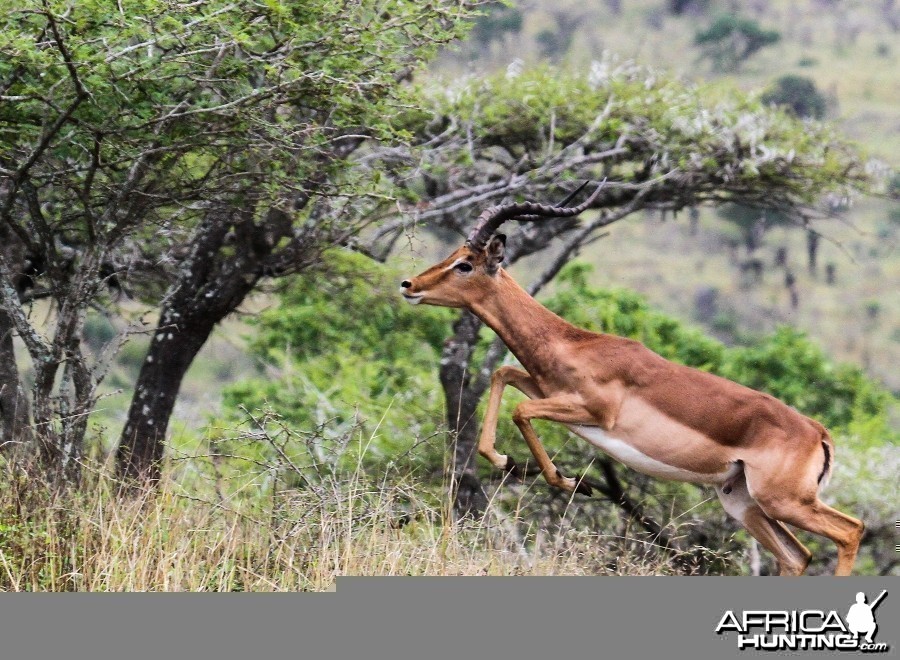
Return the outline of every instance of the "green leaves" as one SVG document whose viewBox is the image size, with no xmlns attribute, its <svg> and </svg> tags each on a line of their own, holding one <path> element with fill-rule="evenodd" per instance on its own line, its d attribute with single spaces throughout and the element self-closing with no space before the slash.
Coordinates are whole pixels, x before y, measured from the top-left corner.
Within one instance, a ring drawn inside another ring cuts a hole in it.
<svg viewBox="0 0 900 660">
<path fill-rule="evenodd" d="M 804 76 L 790 74 L 782 76 L 775 81 L 771 88 L 764 93 L 761 99 L 765 103 L 772 103 L 786 108 L 800 118 L 808 118 L 822 119 L 825 115 L 827 107 L 827 102 L 823 94 L 817 89 L 813 80 Z"/>
<path fill-rule="evenodd" d="M 264 162 L 278 184 L 293 186 L 314 167 L 312 163 L 342 131 L 391 138 L 392 124 L 383 120 L 392 105 L 407 99 L 400 73 L 414 69 L 439 45 L 462 33 L 468 8 L 454 1 L 421 5 L 410 0 L 393 1 L 388 11 L 377 2 L 348 3 L 323 0 L 308 2 L 235 3 L 218 0 L 186 4 L 136 0 L 117 4 L 90 0 L 74 4 L 60 1 L 11 3 L 4 0 L 0 29 L 0 77 L 4 98 L 0 106 L 0 166 L 12 170 L 30 158 L 43 140 L 45 149 L 32 167 L 33 175 L 60 206 L 87 212 L 106 206 L 126 181 L 133 161 L 142 160 L 155 184 L 152 197 L 143 201 L 151 208 L 208 199 L 212 190 L 235 185 L 234 173 Z M 202 159 L 211 167 L 200 171 L 180 165 Z M 66 117 L 82 87 L 88 97 Z M 243 187 L 258 184 L 259 172 L 240 182 Z M 64 123 L 53 136 L 46 132 L 57 118 Z M 98 159 L 93 156 L 96 136 L 103 136 Z M 82 191 L 87 171 L 96 185 Z"/>
<path fill-rule="evenodd" d="M 850 143 L 838 138 L 829 126 L 803 120 L 731 89 L 695 86 L 633 65 L 612 60 L 597 64 L 587 75 L 576 75 L 545 66 L 513 75 L 469 80 L 460 85 L 423 90 L 432 116 L 418 111 L 398 118 L 423 141 L 441 146 L 424 155 L 437 176 L 450 167 L 476 165 L 490 177 L 498 166 L 519 173 L 528 173 L 536 184 L 566 175 L 579 178 L 601 176 L 619 184 L 645 184 L 655 191 L 647 196 L 676 208 L 705 201 L 731 201 L 783 209 L 813 204 L 825 192 L 860 187 L 869 183 L 862 160 Z"/>
</svg>

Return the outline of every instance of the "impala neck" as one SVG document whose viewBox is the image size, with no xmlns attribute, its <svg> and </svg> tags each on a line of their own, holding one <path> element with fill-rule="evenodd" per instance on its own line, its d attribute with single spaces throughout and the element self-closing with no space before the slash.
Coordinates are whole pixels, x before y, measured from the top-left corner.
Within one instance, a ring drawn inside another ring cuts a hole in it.
<svg viewBox="0 0 900 660">
<path fill-rule="evenodd" d="M 556 345 L 567 341 L 576 340 L 590 333 L 569 323 L 539 303 L 521 287 L 505 270 L 501 269 L 498 275 L 499 282 L 491 292 L 479 301 L 471 305 L 470 310 L 499 335 L 509 349 L 530 374 L 536 375 L 542 371 L 541 364 L 547 364 L 541 358 Z"/>
</svg>

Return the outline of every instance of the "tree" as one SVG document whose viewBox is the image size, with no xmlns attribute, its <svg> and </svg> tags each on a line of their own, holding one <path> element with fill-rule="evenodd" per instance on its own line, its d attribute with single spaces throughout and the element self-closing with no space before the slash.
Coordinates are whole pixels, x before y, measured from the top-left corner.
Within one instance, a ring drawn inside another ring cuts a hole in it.
<svg viewBox="0 0 900 660">
<path fill-rule="evenodd" d="M 478 19 L 474 22 L 471 33 L 471 37 L 480 47 L 483 51 L 487 51 L 493 42 L 497 41 L 502 42 L 507 34 L 517 35 L 522 31 L 523 19 L 522 12 L 516 8 L 500 2 L 491 2 Z"/>
<path fill-rule="evenodd" d="M 543 29 L 536 36 L 536 40 L 540 46 L 542 55 L 552 61 L 556 62 L 562 59 L 571 47 L 576 31 L 584 22 L 586 14 L 582 12 L 574 12 L 566 10 L 557 10 L 550 12 L 556 25 L 555 29 Z"/>
<path fill-rule="evenodd" d="M 471 7 L 464 1 L 392 3 L 389 13 L 373 2 L 230 3 L 216 0 L 177 5 L 141 0 L 117 3 L 3 2 L 3 29 L 0 38 L 0 178 L 0 225 L 11 237 L 0 256 L 0 327 L 8 320 L 25 342 L 34 365 L 33 424 L 46 457 L 52 464 L 76 463 L 99 378 L 82 351 L 81 332 L 87 307 L 102 304 L 106 284 L 128 284 L 160 308 L 159 322 L 139 377 L 122 439 L 120 466 L 125 474 L 155 476 L 168 420 L 183 375 L 214 326 L 235 309 L 261 279 L 314 267 L 323 248 L 347 240 L 366 223 L 349 202 L 352 195 L 378 191 L 377 183 L 347 169 L 347 158 L 367 139 L 393 136 L 393 128 L 383 120 L 404 100 L 401 82 L 438 46 L 456 38 Z M 38 296 L 51 300 L 56 320 L 49 335 L 29 317 L 28 307 Z M 21 389 L 14 379 L 4 382 L 4 397 Z M 148 287 L 147 272 L 155 272 L 157 287 Z M 9 428 L 10 416 L 4 399 L 4 421 Z"/>
<path fill-rule="evenodd" d="M 761 49 L 779 41 L 780 35 L 776 30 L 764 30 L 755 20 L 732 14 L 727 14 L 718 17 L 706 30 L 700 31 L 695 35 L 695 44 L 702 48 L 705 56 L 711 60 L 716 70 L 725 72 L 738 70 L 740 65 Z"/>
<path fill-rule="evenodd" d="M 667 0 L 668 10 L 675 15 L 689 14 L 698 15 L 704 13 L 708 8 L 709 0 Z"/>
<path fill-rule="evenodd" d="M 596 239 L 602 228 L 644 209 L 680 210 L 704 203 L 733 202 L 797 215 L 813 214 L 815 202 L 823 191 L 861 184 L 866 178 L 853 150 L 834 137 L 826 126 L 807 125 L 739 96 L 710 105 L 697 89 L 625 66 L 609 69 L 604 78 L 566 75 L 552 69 L 539 69 L 514 78 L 493 78 L 468 83 L 447 96 L 445 89 L 432 95 L 429 110 L 412 113 L 403 120 L 425 148 L 402 153 L 386 149 L 382 156 L 407 165 L 394 171 L 398 186 L 408 189 L 413 202 L 408 209 L 410 217 L 385 222 L 371 238 L 389 246 L 418 223 L 465 236 L 474 212 L 507 198 L 558 200 L 568 180 L 606 180 L 605 187 L 594 207 L 600 212 L 586 219 L 508 225 L 507 264 L 512 265 L 531 255 L 543 252 L 543 264 L 526 288 L 533 294 L 539 292 L 579 250 Z M 442 352 L 440 375 L 454 447 L 458 510 L 482 509 L 486 501 L 473 465 L 477 430 L 476 409 L 492 374 L 507 352 L 498 338 L 480 347 L 481 325 L 471 314 L 460 314 Z"/>
<path fill-rule="evenodd" d="M 772 225 L 789 223 L 790 219 L 755 207 L 732 204 L 725 204 L 718 210 L 718 214 L 724 219 L 734 224 L 742 236 L 748 255 L 752 255 L 761 245 L 764 231 Z"/>
<path fill-rule="evenodd" d="M 343 444 L 358 434 L 365 439 L 366 452 L 349 452 L 353 464 L 372 465 L 380 475 L 404 455 L 414 455 L 417 462 L 432 471 L 442 463 L 444 421 L 441 412 L 441 396 L 434 365 L 440 358 L 449 316 L 445 310 L 411 308 L 395 293 L 402 273 L 361 255 L 343 250 L 327 253 L 324 273 L 305 273 L 279 284 L 278 304 L 250 320 L 255 330 L 248 352 L 259 360 L 264 372 L 255 377 L 247 377 L 226 388 L 223 399 L 227 419 L 216 427 L 231 428 L 246 418 L 245 410 L 260 420 L 268 409 L 277 414 L 279 420 L 302 434 L 317 433 L 323 440 Z M 228 449 L 228 455 L 250 450 L 251 454 L 272 448 L 243 446 Z M 294 447 L 283 448 L 293 455 Z"/>
<path fill-rule="evenodd" d="M 769 103 L 785 107 L 799 117 L 806 118 L 822 119 L 825 115 L 827 104 L 825 97 L 818 90 L 814 82 L 807 77 L 796 75 L 786 75 L 777 79 L 772 87 L 762 97 L 763 103 Z"/>
</svg>

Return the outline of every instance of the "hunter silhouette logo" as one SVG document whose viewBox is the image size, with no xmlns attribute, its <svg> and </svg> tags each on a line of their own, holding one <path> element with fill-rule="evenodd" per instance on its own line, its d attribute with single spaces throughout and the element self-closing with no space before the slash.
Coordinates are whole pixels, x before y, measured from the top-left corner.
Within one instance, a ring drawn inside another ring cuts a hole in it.
<svg viewBox="0 0 900 660">
<path fill-rule="evenodd" d="M 873 637 L 878 627 L 874 617 L 874 611 L 886 594 L 886 589 L 870 604 L 866 604 L 866 595 L 862 592 L 857 593 L 856 598 L 856 602 L 850 608 L 847 614 L 846 619 L 850 632 L 858 638 L 861 634 L 865 634 L 865 642 L 869 644 L 873 644 Z"/>
<path fill-rule="evenodd" d="M 718 635 L 736 632 L 738 649 L 771 650 L 827 650 L 877 652 L 886 652 L 889 648 L 887 643 L 873 641 L 878 628 L 874 612 L 888 594 L 885 590 L 869 602 L 864 592 L 857 593 L 854 602 L 843 619 L 836 610 L 748 610 L 736 615 L 734 611 L 729 610 L 722 616 L 716 629 Z"/>
</svg>

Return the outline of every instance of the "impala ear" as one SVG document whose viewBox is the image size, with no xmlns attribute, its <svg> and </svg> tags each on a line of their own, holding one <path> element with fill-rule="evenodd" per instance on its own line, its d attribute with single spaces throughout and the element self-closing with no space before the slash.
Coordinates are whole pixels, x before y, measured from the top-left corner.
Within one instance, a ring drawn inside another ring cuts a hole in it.
<svg viewBox="0 0 900 660">
<path fill-rule="evenodd" d="M 486 269 L 489 274 L 495 274 L 502 264 L 505 254 L 506 235 L 502 234 L 498 234 L 493 237 L 485 248 L 486 258 Z"/>
</svg>

